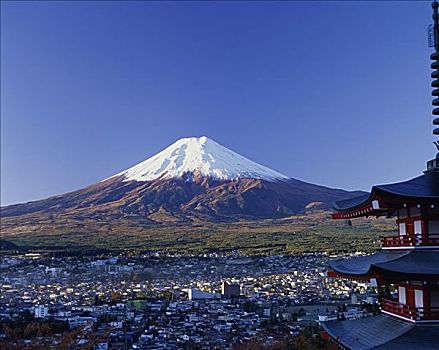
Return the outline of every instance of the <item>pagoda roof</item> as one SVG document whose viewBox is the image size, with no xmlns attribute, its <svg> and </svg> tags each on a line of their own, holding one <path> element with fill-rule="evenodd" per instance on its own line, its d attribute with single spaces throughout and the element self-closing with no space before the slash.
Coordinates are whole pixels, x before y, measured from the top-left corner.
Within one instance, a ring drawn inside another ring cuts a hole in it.
<svg viewBox="0 0 439 350">
<path fill-rule="evenodd" d="M 412 202 L 421 201 L 419 202 L 431 201 L 439 203 L 439 171 L 430 171 L 422 175 L 407 181 L 391 184 L 374 186 L 369 194 L 337 202 L 333 205 L 336 210 L 340 212 L 351 212 L 355 214 L 350 217 L 358 216 L 373 215 L 382 213 L 386 208 L 381 205 L 373 205 L 373 202 L 380 199 L 388 199 L 384 202 L 396 202 L 400 205 L 404 202 Z M 346 218 L 345 216 L 335 215 L 334 218 Z"/>
<path fill-rule="evenodd" d="M 322 327 L 329 335 L 343 346 L 350 349 L 363 350 L 375 349 L 378 350 L 398 350 L 403 349 L 408 350 L 423 349 L 425 350 L 438 349 L 438 344 L 439 324 L 417 324 L 401 320 L 381 313 L 380 315 L 356 320 L 338 321 L 322 322 Z"/>
<path fill-rule="evenodd" d="M 371 255 L 331 261 L 329 264 L 332 270 L 337 273 L 344 276 L 351 276 L 355 278 L 365 277 L 370 277 L 379 274 L 387 274 L 394 278 L 399 274 L 406 276 L 404 277 L 413 276 L 411 277 L 419 276 L 439 278 L 439 250 L 408 250 L 403 251 L 391 250 L 383 250 Z"/>
</svg>

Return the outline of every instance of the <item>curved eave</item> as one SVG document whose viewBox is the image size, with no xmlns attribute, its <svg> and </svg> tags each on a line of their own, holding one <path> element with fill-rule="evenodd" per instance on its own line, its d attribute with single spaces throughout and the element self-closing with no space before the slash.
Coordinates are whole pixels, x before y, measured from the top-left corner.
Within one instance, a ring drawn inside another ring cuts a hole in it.
<svg viewBox="0 0 439 350">
<path fill-rule="evenodd" d="M 322 322 L 322 327 L 334 340 L 347 349 L 366 350 L 372 349 L 379 350 L 402 350 L 400 349 L 411 350 L 419 349 L 428 350 L 437 349 L 437 337 L 439 330 L 439 325 L 435 324 L 427 325 L 417 325 L 413 323 L 403 321 L 391 316 L 380 314 L 381 315 L 354 320 Z"/>
<path fill-rule="evenodd" d="M 371 255 L 346 259 L 334 260 L 329 263 L 330 267 L 335 273 L 341 277 L 357 279 L 367 279 L 377 275 L 386 275 L 395 277 L 399 276 L 425 277 L 431 279 L 439 279 L 439 250 L 427 251 L 424 250 L 420 251 L 381 251 Z"/>
<path fill-rule="evenodd" d="M 370 216 L 378 216 L 385 215 L 389 209 L 385 208 L 380 208 L 379 193 L 383 191 L 374 186 L 371 191 L 369 195 L 354 198 L 347 200 L 341 201 L 334 203 L 333 208 L 338 211 L 332 215 L 332 219 L 348 219 L 357 217 Z"/>
<path fill-rule="evenodd" d="M 346 219 L 364 216 L 377 216 L 384 215 L 390 211 L 400 207 L 402 203 L 410 205 L 411 204 L 417 205 L 422 203 L 435 204 L 439 205 L 439 172 L 431 172 L 401 183 L 374 186 L 369 195 L 361 196 L 350 199 L 337 202 L 332 206 L 338 212 L 332 215 L 334 219 Z"/>
<path fill-rule="evenodd" d="M 369 276 L 373 275 L 372 265 L 379 263 L 394 260 L 399 258 L 410 253 L 406 252 L 390 251 L 380 251 L 376 253 L 371 255 L 329 261 L 329 265 L 332 270 L 341 275 L 348 276 L 356 277 L 357 278 L 361 277 L 366 278 Z"/>
<path fill-rule="evenodd" d="M 354 280 L 359 282 L 363 282 L 365 283 L 370 282 L 371 279 L 377 277 L 376 275 L 370 274 L 357 275 L 347 274 L 341 273 L 334 270 L 331 270 L 327 272 L 327 277 L 332 278 L 338 278 L 343 279 Z"/>
<path fill-rule="evenodd" d="M 367 207 L 372 201 L 374 197 L 374 194 L 372 190 L 369 194 L 356 197 L 340 201 L 333 203 L 333 208 L 336 210 L 341 212 L 348 211 L 364 207 Z"/>
<path fill-rule="evenodd" d="M 405 255 L 393 260 L 374 264 L 372 267 L 375 272 L 382 274 L 396 275 L 398 274 L 402 276 L 423 277 L 431 279 L 439 279 L 439 250 L 423 251 L 415 250 L 406 255 Z"/>
</svg>

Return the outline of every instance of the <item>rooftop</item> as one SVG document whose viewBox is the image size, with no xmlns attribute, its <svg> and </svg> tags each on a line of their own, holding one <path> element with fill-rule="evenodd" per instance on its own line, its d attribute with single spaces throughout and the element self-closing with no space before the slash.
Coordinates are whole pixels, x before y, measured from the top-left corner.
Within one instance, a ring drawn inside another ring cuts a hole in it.
<svg viewBox="0 0 439 350">
<path fill-rule="evenodd" d="M 380 209 L 386 209 L 372 204 L 373 202 L 379 198 L 389 198 L 400 202 L 401 200 L 410 201 L 419 201 L 424 202 L 426 201 L 439 204 L 439 171 L 432 171 L 420 176 L 407 181 L 391 184 L 374 186 L 369 194 L 334 203 L 334 207 L 337 211 L 344 212 L 354 211 L 362 208 L 364 212 L 356 216 L 373 215 L 379 213 Z"/>
<path fill-rule="evenodd" d="M 376 273 L 383 273 L 390 272 L 394 275 L 399 273 L 404 275 L 407 279 L 409 274 L 413 277 L 426 276 L 439 278 L 439 250 L 419 250 L 391 251 L 383 250 L 371 255 L 345 259 L 335 260 L 330 262 L 331 269 L 338 273 L 345 275 L 349 275 L 359 277 L 366 276 L 370 276 Z"/>
<path fill-rule="evenodd" d="M 421 325 L 402 321 L 387 315 L 382 314 L 377 316 L 355 320 L 345 321 L 337 321 L 323 322 L 322 325 L 325 331 L 329 333 L 331 337 L 335 339 L 342 345 L 350 349 L 363 350 L 375 349 L 378 350 L 386 350 L 401 349 L 410 350 L 421 349 L 425 350 L 434 349 L 438 350 L 438 343 L 439 325 L 435 324 L 425 324 Z"/>
</svg>

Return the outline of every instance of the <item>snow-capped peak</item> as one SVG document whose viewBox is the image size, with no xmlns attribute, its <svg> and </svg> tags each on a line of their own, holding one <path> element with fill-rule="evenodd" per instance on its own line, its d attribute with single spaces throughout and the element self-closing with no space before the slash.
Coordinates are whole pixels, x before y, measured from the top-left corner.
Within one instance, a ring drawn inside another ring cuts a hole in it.
<svg viewBox="0 0 439 350">
<path fill-rule="evenodd" d="M 160 178 L 169 178 L 180 177 L 184 174 L 190 172 L 197 172 L 204 176 L 212 177 L 223 180 L 230 180 L 240 178 L 249 178 L 271 180 L 277 180 L 288 179 L 287 176 L 256 163 L 230 150 L 207 137 L 198 137 L 182 138 L 154 156 L 114 176 L 123 176 L 125 181 L 148 181 Z"/>
</svg>

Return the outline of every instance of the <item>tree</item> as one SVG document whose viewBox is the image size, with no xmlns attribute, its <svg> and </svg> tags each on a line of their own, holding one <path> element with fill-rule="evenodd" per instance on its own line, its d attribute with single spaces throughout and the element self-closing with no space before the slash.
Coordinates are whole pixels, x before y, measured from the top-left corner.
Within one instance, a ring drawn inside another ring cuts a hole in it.
<svg viewBox="0 0 439 350">
<path fill-rule="evenodd" d="M 116 303 L 121 301 L 121 295 L 120 293 L 116 291 L 112 291 L 111 294 L 110 298 L 112 303 Z"/>
</svg>

